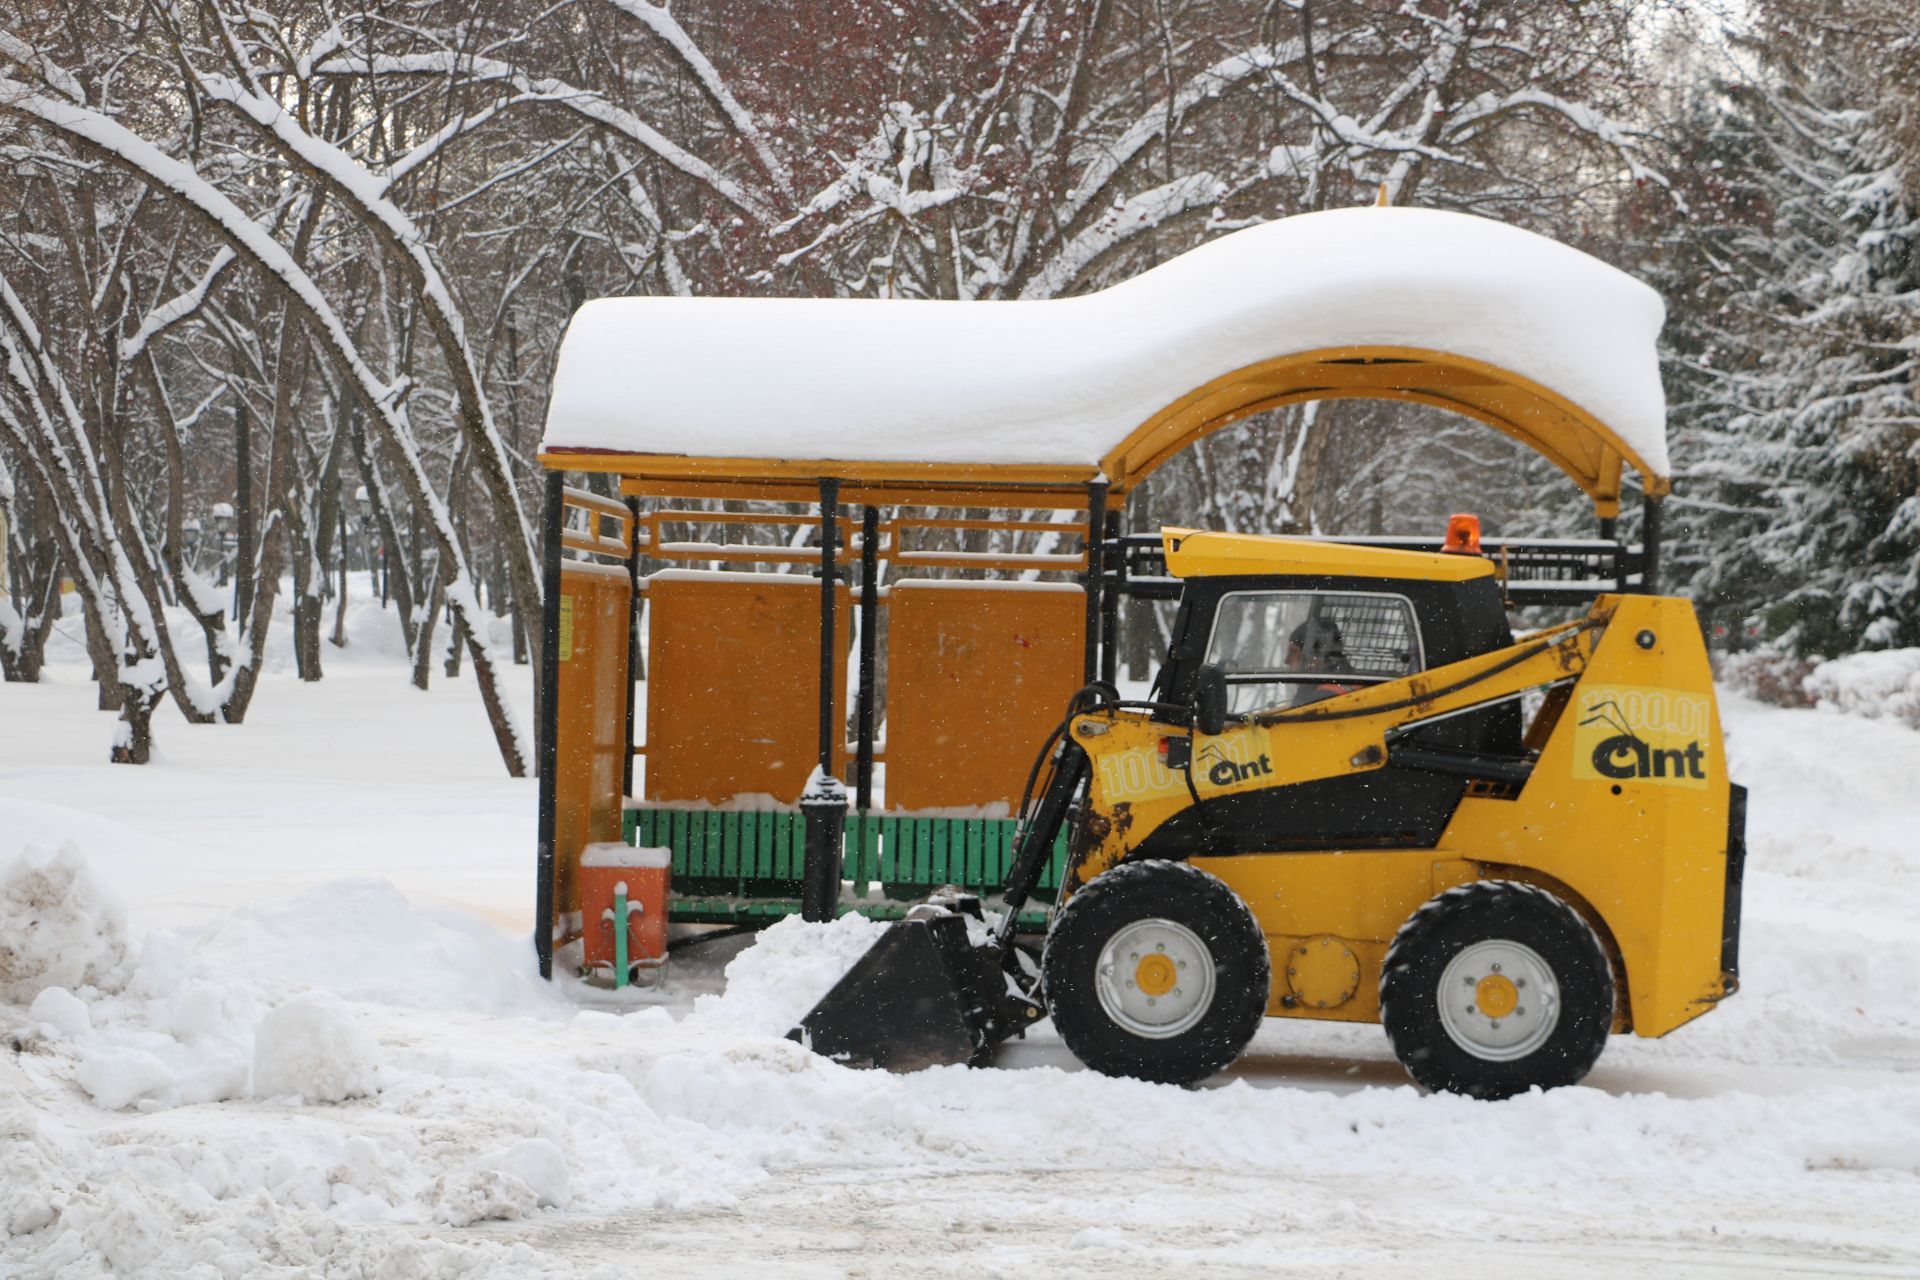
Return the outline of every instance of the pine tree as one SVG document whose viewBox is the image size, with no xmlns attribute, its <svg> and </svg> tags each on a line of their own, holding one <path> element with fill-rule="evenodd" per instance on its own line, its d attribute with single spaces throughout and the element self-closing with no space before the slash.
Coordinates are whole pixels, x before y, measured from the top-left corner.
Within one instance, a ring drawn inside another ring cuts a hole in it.
<svg viewBox="0 0 1920 1280">
<path fill-rule="evenodd" d="M 1717 87 L 1687 103 L 1676 133 L 1690 182 L 1688 219 L 1666 232 L 1660 283 L 1675 307 L 1668 334 L 1668 378 L 1683 476 L 1677 541 L 1693 544 L 1685 575 L 1710 624 L 1727 628 L 1758 616 L 1769 638 L 1805 655 L 1920 644 L 1920 499 L 1920 415 L 1914 373 L 1920 349 L 1920 223 L 1903 189 L 1917 167 L 1897 141 L 1903 113 L 1864 100 L 1859 79 L 1793 29 L 1754 46 L 1759 75 Z"/>
</svg>

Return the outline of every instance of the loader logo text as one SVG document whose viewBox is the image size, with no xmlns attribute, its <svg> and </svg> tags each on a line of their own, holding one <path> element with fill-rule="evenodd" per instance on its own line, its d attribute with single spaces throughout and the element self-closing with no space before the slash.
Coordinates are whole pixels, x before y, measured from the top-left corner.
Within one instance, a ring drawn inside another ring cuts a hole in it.
<svg viewBox="0 0 1920 1280">
<path fill-rule="evenodd" d="M 1211 760 L 1206 775 L 1209 782 L 1215 786 L 1227 786 L 1251 777 L 1272 774 L 1272 768 L 1269 757 L 1264 752 L 1254 759 L 1238 761 L 1226 757 L 1217 746 L 1211 744 L 1200 753 L 1203 760 Z"/>
<path fill-rule="evenodd" d="M 1169 769 L 1156 749 L 1138 748 L 1097 757 L 1097 781 L 1104 803 L 1123 801 L 1133 803 L 1160 798 L 1187 797 L 1188 773 L 1187 769 Z M 1203 778 L 1216 787 L 1273 773 L 1269 744 L 1264 730 L 1247 729 L 1201 746 L 1191 767 L 1191 778 L 1196 782 Z"/>
<path fill-rule="evenodd" d="M 1665 689 L 1630 686 L 1598 686 L 1580 691 L 1574 742 L 1574 777 L 1610 781 L 1635 781 L 1702 789 L 1706 786 L 1713 718 L 1709 699 Z"/>
</svg>

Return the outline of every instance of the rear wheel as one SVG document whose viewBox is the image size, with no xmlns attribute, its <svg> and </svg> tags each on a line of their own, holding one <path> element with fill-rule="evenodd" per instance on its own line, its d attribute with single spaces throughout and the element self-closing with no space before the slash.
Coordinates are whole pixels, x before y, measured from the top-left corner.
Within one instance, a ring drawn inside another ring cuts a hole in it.
<svg viewBox="0 0 1920 1280">
<path fill-rule="evenodd" d="M 1386 955 L 1381 978 L 1381 1018 L 1397 1057 L 1415 1080 L 1427 1088 L 1489 1099 L 1576 1083 L 1587 1074 L 1603 1049 L 1613 1021 L 1613 978 L 1603 947 L 1585 920 L 1561 899 L 1541 889 L 1515 882 L 1486 881 L 1460 887 L 1431 899 L 1400 930 Z"/>
<path fill-rule="evenodd" d="M 1218 878 L 1184 863 L 1150 860 L 1116 866 L 1081 889 L 1055 917 L 1041 961 L 1047 1007 L 1065 1044 L 1085 1065 L 1107 1074 L 1185 1085 L 1207 1077 L 1237 1058 L 1264 1017 L 1269 991 L 1269 960 L 1264 938 L 1246 904 Z"/>
</svg>

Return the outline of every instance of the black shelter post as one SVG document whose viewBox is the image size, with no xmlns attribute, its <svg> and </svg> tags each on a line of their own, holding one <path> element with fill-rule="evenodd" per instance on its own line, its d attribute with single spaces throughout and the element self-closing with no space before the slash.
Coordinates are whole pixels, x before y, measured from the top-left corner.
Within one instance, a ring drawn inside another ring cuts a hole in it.
<svg viewBox="0 0 1920 1280">
<path fill-rule="evenodd" d="M 833 776 L 833 750 L 836 734 L 843 731 L 834 723 L 833 707 L 836 686 L 835 635 L 835 590 L 837 571 L 838 495 L 839 481 L 824 477 L 820 481 L 821 547 L 821 592 L 819 754 L 819 767 L 822 775 Z"/>
<path fill-rule="evenodd" d="M 868 504 L 863 510 L 862 531 L 859 624 L 859 675 L 857 741 L 856 810 L 864 814 L 871 806 L 876 701 L 877 643 L 879 510 Z"/>
<path fill-rule="evenodd" d="M 819 771 L 800 797 L 805 829 L 802 893 L 802 919 L 816 923 L 832 921 L 836 913 L 841 877 L 847 792 L 833 772 L 834 746 L 844 731 L 833 713 L 836 682 L 835 609 L 836 557 L 839 511 L 839 481 L 831 478 L 820 479 L 822 613 L 821 632 Z"/>
<path fill-rule="evenodd" d="M 634 736 L 636 713 L 634 691 L 634 675 L 640 650 L 639 626 L 641 602 L 640 569 L 640 505 L 638 497 L 629 497 L 625 503 L 630 516 L 628 565 L 630 584 L 628 639 L 624 681 L 626 696 L 623 773 L 623 797 L 634 796 Z"/>
<path fill-rule="evenodd" d="M 542 524 L 542 644 L 536 703 L 538 791 L 538 835 L 535 942 L 541 978 L 552 978 L 552 933 L 554 876 L 556 855 L 557 751 L 561 574 L 561 541 L 564 516 L 564 475 L 553 470 L 546 474 Z"/>
<path fill-rule="evenodd" d="M 1662 532 L 1663 503 L 1658 498 L 1648 497 L 1643 502 L 1643 527 L 1642 592 L 1651 595 L 1659 594 L 1660 545 Z"/>
<path fill-rule="evenodd" d="M 1629 587 L 1629 570 L 1626 549 L 1618 539 L 1618 516 L 1600 516 L 1599 521 L 1601 538 L 1614 544 L 1615 584 L 1616 590 L 1624 593 Z"/>
<path fill-rule="evenodd" d="M 1121 542 L 1121 517 L 1119 512 L 1108 511 L 1105 522 L 1105 541 L 1113 556 L 1112 568 L 1102 586 L 1101 651 L 1101 679 L 1109 684 L 1116 684 L 1119 642 L 1119 609 L 1124 591 L 1127 571 L 1127 558 Z"/>
<path fill-rule="evenodd" d="M 1086 561 L 1084 583 L 1086 596 L 1084 670 L 1083 680 L 1089 684 L 1100 678 L 1101 665 L 1102 579 L 1103 566 L 1102 547 L 1109 485 L 1104 482 L 1089 483 L 1085 549 Z"/>
</svg>

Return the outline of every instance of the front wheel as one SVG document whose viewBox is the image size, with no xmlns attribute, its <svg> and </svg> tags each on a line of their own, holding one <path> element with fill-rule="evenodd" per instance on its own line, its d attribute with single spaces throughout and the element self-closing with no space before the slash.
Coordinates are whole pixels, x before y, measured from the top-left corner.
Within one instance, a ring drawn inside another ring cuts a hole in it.
<svg viewBox="0 0 1920 1280">
<path fill-rule="evenodd" d="M 1603 1048 L 1613 1021 L 1614 984 L 1606 953 L 1590 925 L 1564 901 L 1546 891 L 1517 882 L 1487 881 L 1457 887 L 1430 900 L 1400 929 L 1386 955 L 1381 978 L 1381 1019 L 1397 1057 L 1413 1078 L 1428 1089 L 1499 1100 L 1538 1086 L 1544 1089 L 1576 1083 L 1588 1073 Z"/>
<path fill-rule="evenodd" d="M 1265 1013 L 1270 981 L 1266 941 L 1246 904 L 1218 878 L 1182 862 L 1147 860 L 1119 865 L 1077 892 L 1053 921 L 1042 957 L 1042 976 L 1047 1006 L 1064 1043 L 1084 1064 L 1103 1073 L 1167 1083 L 1192 1084 L 1231 1063 L 1250 1041 Z"/>
</svg>

